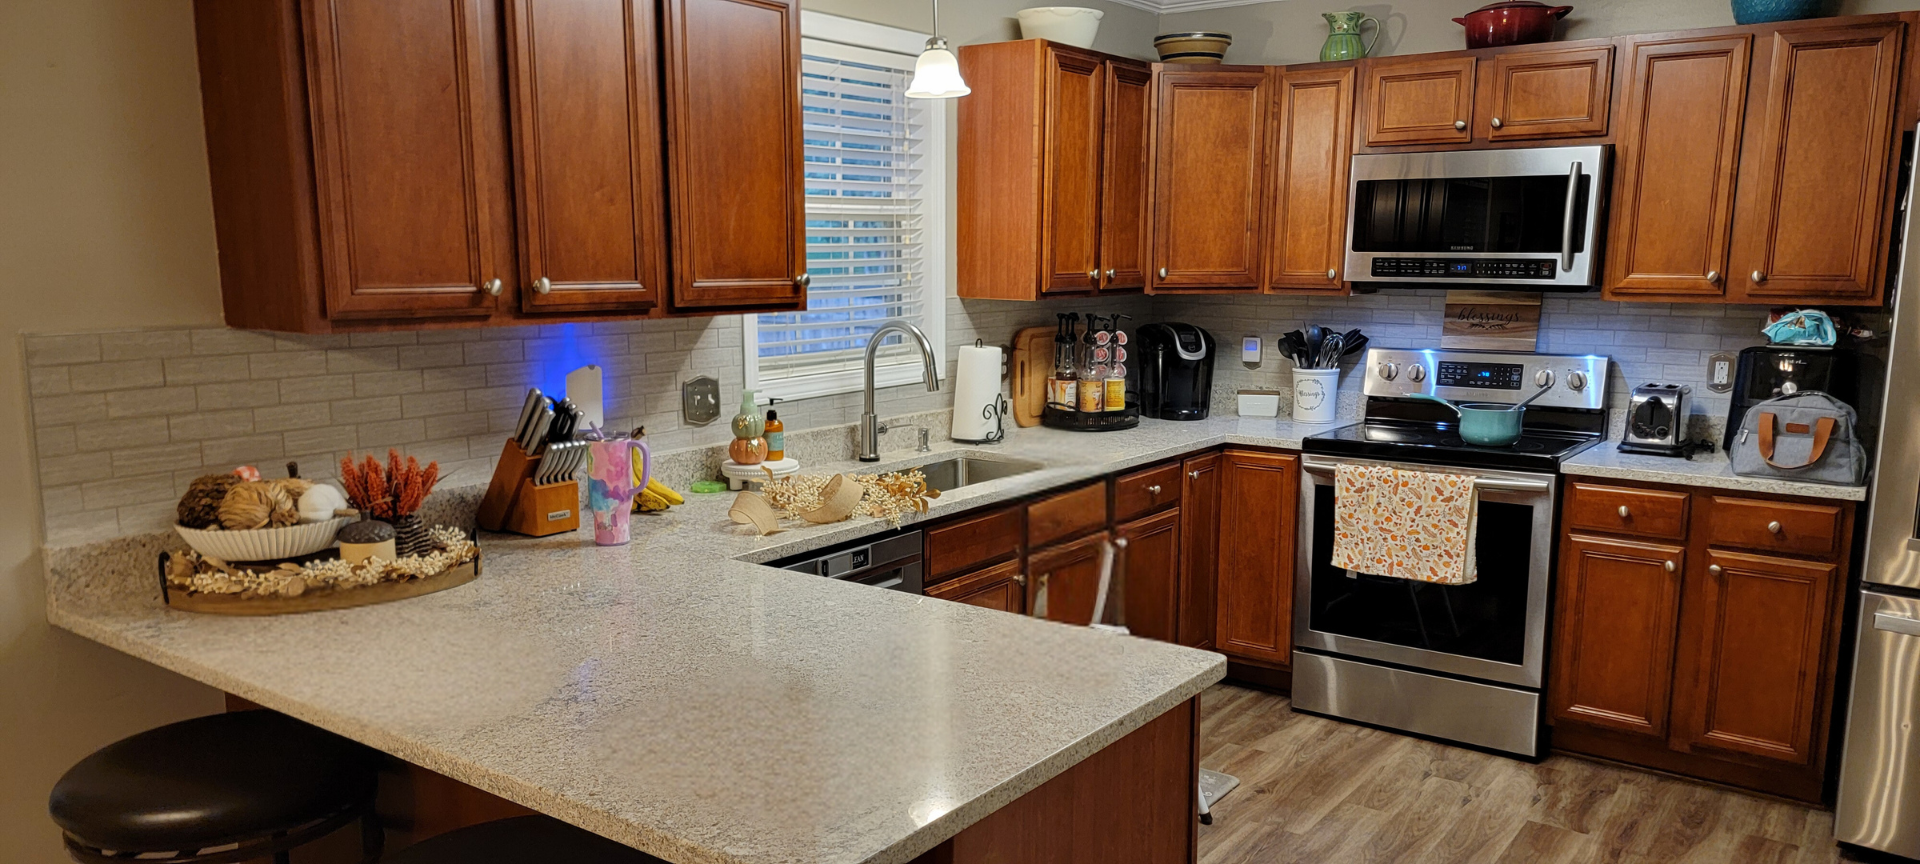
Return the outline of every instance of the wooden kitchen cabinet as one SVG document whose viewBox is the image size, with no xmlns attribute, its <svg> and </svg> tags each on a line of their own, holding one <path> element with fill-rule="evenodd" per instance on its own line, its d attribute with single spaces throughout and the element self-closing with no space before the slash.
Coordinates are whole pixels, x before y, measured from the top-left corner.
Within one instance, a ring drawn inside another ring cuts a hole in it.
<svg viewBox="0 0 1920 864">
<path fill-rule="evenodd" d="M 1220 471 L 1220 504 L 1217 569 L 1215 649 L 1233 658 L 1275 667 L 1290 667 L 1296 514 L 1300 488 L 1298 457 L 1286 454 L 1228 449 L 1222 456 Z"/>
<path fill-rule="evenodd" d="M 1156 72 L 1152 204 L 1152 247 L 1148 291 L 1258 289 L 1263 277 L 1265 143 L 1268 132 L 1267 119 L 1271 104 L 1269 77 L 1265 69 L 1244 67 L 1176 68 L 1169 66 Z"/>
<path fill-rule="evenodd" d="M 528 311 L 565 311 L 603 309 L 644 310 L 656 305 L 666 280 L 666 256 L 656 14 L 651 0 L 606 0 L 594 3 L 508 0 L 506 29 L 515 136 L 515 177 L 518 193 L 520 276 L 514 287 Z"/>
<path fill-rule="evenodd" d="M 1347 288 L 1340 275 L 1345 256 L 1349 169 L 1352 153 L 1351 133 L 1356 73 L 1351 65 L 1317 70 L 1277 72 L 1274 77 L 1274 132 L 1269 145 L 1271 182 L 1266 286 L 1267 291 L 1341 293 Z"/>
<path fill-rule="evenodd" d="M 925 590 L 925 596 L 1018 614 L 1026 614 L 1025 586 L 1027 581 L 1021 562 L 1016 559 L 987 567 L 975 572 L 951 578 Z"/>
<path fill-rule="evenodd" d="M 1366 145 L 1381 146 L 1420 144 L 1465 144 L 1473 139 L 1472 125 L 1477 58 L 1470 56 L 1452 56 L 1435 59 L 1415 57 L 1373 59 L 1365 64 Z"/>
<path fill-rule="evenodd" d="M 958 293 L 962 297 L 1033 300 L 1055 295 L 1079 295 L 1140 288 L 1144 279 L 1149 67 L 1141 63 L 1039 39 L 962 46 L 956 55 L 974 93 L 958 102 L 959 152 L 957 166 L 959 236 Z"/>
<path fill-rule="evenodd" d="M 1572 534 L 1563 540 L 1554 630 L 1556 639 L 1549 708 L 1553 716 L 1665 741 L 1669 714 L 1681 582 L 1686 560 L 1684 547 L 1595 537 Z"/>
<path fill-rule="evenodd" d="M 1613 81 L 1614 51 L 1611 45 L 1588 48 L 1561 49 L 1543 48 L 1502 53 L 1489 58 L 1491 88 L 1485 103 L 1487 139 L 1501 141 L 1605 135 L 1608 130 Z"/>
<path fill-rule="evenodd" d="M 1735 216 L 1730 299 L 1738 303 L 1879 303 L 1884 296 L 1885 245 L 1893 203 L 1890 173 L 1895 166 L 1894 101 L 1903 67 L 1904 22 L 1784 28 L 1765 37 L 1771 56 L 1753 70 L 1754 105 L 1749 107 Z"/>
<path fill-rule="evenodd" d="M 799 60 L 799 10 L 797 0 L 661 0 L 673 266 L 670 301 L 676 308 L 804 307 L 806 286 Z"/>
<path fill-rule="evenodd" d="M 1175 507 L 1116 527 L 1115 534 L 1126 541 L 1122 559 L 1124 567 L 1120 574 L 1125 596 L 1125 623 L 1132 635 L 1171 642 L 1178 640 L 1182 538 L 1181 510 Z"/>
<path fill-rule="evenodd" d="M 1104 548 L 1111 538 L 1110 533 L 1104 530 L 1072 542 L 1033 551 L 1028 558 L 1029 589 L 1027 593 L 1027 613 L 1036 617 L 1083 626 L 1091 625 L 1099 588 L 1100 562 Z"/>
<path fill-rule="evenodd" d="M 1217 563 L 1220 534 L 1220 486 L 1222 453 L 1212 452 L 1187 458 L 1182 462 L 1181 521 L 1181 543 L 1178 642 L 1191 647 L 1211 649 L 1215 640 Z"/>
</svg>

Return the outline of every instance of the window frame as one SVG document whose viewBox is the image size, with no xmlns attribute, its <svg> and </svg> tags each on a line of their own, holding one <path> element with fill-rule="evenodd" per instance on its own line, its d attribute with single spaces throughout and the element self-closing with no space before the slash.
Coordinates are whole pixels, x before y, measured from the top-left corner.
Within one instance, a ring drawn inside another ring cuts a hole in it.
<svg viewBox="0 0 1920 864">
<path fill-rule="evenodd" d="M 948 233 L 950 201 L 946 189 L 951 152 L 948 100 L 930 100 L 925 116 L 926 155 L 922 182 L 925 204 L 923 228 L 924 271 L 919 325 L 934 347 L 934 356 L 946 365 L 947 274 L 951 266 Z M 800 22 L 803 39 L 833 43 L 869 53 L 877 52 L 899 60 L 909 72 L 928 38 L 926 34 L 803 9 Z M 745 387 L 756 391 L 756 402 L 765 403 L 771 398 L 788 401 L 862 392 L 865 372 L 858 368 L 770 381 L 760 380 L 758 313 L 742 315 Z M 875 389 L 916 384 L 922 380 L 921 359 L 911 355 L 909 360 L 875 365 Z"/>
</svg>

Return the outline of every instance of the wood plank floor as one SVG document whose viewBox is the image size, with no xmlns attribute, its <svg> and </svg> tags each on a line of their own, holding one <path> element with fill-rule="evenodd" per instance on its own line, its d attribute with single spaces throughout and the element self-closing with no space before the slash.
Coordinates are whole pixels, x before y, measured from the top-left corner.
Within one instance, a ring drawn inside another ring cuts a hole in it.
<svg viewBox="0 0 1920 864">
<path fill-rule="evenodd" d="M 1466 862 L 1550 864 L 1709 864 L 1819 864 L 1851 860 L 1833 844 L 1831 812 L 1556 755 L 1538 765 L 1292 712 L 1285 696 L 1219 684 L 1202 696 L 1201 765 L 1239 777 L 1242 784 L 1214 808 L 1214 825 L 1200 827 L 1200 864 L 1326 864 L 1408 862 Z"/>
</svg>

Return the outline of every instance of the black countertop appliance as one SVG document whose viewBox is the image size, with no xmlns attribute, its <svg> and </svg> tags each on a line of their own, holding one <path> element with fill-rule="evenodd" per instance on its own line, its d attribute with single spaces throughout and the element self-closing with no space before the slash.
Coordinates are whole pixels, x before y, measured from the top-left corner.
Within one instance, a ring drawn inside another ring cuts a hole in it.
<svg viewBox="0 0 1920 864">
<path fill-rule="evenodd" d="M 1205 330 L 1189 324 L 1168 322 L 1147 324 L 1139 328 L 1135 336 L 1138 346 L 1138 403 L 1143 416 L 1167 420 L 1200 420 L 1209 417 L 1213 371 L 1216 353 L 1215 339 Z"/>
<path fill-rule="evenodd" d="M 1858 409 L 1860 367 L 1858 355 L 1849 348 L 1776 345 L 1746 347 L 1739 354 L 1735 381 L 1722 446 L 1723 452 L 1730 452 L 1746 411 L 1752 406 L 1776 397 L 1811 391 L 1824 392 Z"/>
</svg>

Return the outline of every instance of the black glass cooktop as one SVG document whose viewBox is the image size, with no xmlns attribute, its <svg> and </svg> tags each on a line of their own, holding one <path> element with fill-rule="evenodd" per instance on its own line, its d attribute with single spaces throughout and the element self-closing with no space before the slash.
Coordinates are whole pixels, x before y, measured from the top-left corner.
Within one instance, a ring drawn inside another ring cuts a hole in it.
<svg viewBox="0 0 1920 864">
<path fill-rule="evenodd" d="M 1372 420 L 1308 436 L 1302 441 L 1305 452 L 1395 461 L 1458 465 L 1484 468 L 1556 472 L 1560 462 L 1598 442 L 1600 438 L 1588 433 L 1528 428 L 1517 442 L 1506 447 L 1480 447 L 1463 442 L 1454 424 L 1419 424 Z"/>
</svg>

